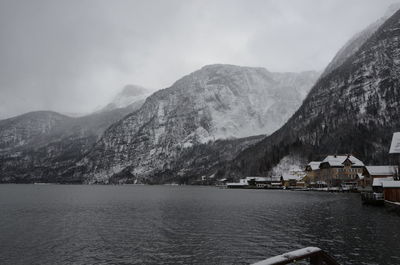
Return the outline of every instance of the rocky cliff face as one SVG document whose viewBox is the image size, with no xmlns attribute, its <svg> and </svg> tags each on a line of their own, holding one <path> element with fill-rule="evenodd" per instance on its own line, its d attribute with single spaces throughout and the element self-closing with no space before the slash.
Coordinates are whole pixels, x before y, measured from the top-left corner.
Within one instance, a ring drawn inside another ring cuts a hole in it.
<svg viewBox="0 0 400 265">
<path fill-rule="evenodd" d="M 209 65 L 179 80 L 169 88 L 157 92 L 148 98 L 141 109 L 115 124 L 108 129 L 87 156 L 79 162 L 76 174 L 87 176 L 89 182 L 106 182 L 115 175 L 128 171 L 130 175 L 145 178 L 166 172 L 173 172 L 177 167 L 177 160 L 181 164 L 185 164 L 188 158 L 181 160 L 193 149 L 200 145 L 211 144 L 218 140 L 226 140 L 270 133 L 279 128 L 301 103 L 302 99 L 317 77 L 315 72 L 277 74 L 269 72 L 262 68 L 254 68 L 229 65 Z M 181 167 L 180 172 L 190 172 L 190 167 L 186 168 Z"/>
<path fill-rule="evenodd" d="M 311 91 L 300 108 L 283 127 L 259 143 L 245 150 L 231 163 L 221 171 L 228 175 L 257 174 L 264 175 L 285 156 L 299 154 L 309 160 L 317 160 L 329 154 L 340 153 L 352 153 L 367 163 L 388 163 L 388 151 L 392 133 L 400 129 L 400 122 L 399 118 L 400 108 L 400 10 L 381 25 L 360 47 L 355 53 L 351 55 L 338 67 L 323 74 Z"/>
</svg>

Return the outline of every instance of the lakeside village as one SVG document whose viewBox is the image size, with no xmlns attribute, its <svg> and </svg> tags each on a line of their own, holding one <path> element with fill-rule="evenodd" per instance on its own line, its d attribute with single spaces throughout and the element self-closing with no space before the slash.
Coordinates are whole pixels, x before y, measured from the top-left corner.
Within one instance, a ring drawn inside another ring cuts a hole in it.
<svg viewBox="0 0 400 265">
<path fill-rule="evenodd" d="M 399 165 L 365 165 L 361 160 L 354 156 L 350 155 L 329 155 L 321 161 L 312 161 L 307 164 L 303 170 L 299 168 L 293 168 L 288 173 L 284 173 L 280 176 L 270 177 L 264 177 L 252 176 L 241 179 L 238 183 L 228 183 L 226 179 L 220 179 L 217 186 L 225 188 L 267 189 L 284 189 L 302 191 L 354 192 L 360 192 L 363 202 L 369 204 L 381 205 L 388 204 L 400 207 L 400 178 Z M 396 132 L 393 136 L 392 142 L 389 153 L 394 156 L 397 156 L 400 162 L 400 132 Z"/>
</svg>

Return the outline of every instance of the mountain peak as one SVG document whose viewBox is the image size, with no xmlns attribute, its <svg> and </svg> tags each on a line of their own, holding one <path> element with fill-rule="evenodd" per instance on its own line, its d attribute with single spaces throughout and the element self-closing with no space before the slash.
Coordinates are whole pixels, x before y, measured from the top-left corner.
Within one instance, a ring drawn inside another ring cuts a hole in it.
<svg viewBox="0 0 400 265">
<path fill-rule="evenodd" d="M 136 110 L 141 107 L 147 97 L 151 94 L 150 90 L 141 86 L 129 84 L 125 86 L 124 86 L 120 92 L 116 95 L 112 101 L 101 110 L 102 111 L 109 111 L 115 109 L 130 107 L 133 109 L 131 110 Z"/>
<path fill-rule="evenodd" d="M 141 86 L 131 84 L 127 84 L 129 85 L 124 86 L 122 90 L 117 94 L 116 98 L 119 97 L 123 96 L 126 97 L 139 96 L 145 94 L 146 94 L 150 91 L 149 90 Z"/>
</svg>

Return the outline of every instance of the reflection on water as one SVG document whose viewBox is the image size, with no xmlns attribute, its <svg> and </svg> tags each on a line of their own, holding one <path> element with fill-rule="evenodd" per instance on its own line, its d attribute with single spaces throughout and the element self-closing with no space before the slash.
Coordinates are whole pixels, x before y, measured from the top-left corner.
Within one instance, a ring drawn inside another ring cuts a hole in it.
<svg viewBox="0 0 400 265">
<path fill-rule="evenodd" d="M 289 251 L 308 246 L 320 247 L 335 257 L 343 264 L 400 264 L 400 217 L 381 208 L 362 206 L 358 194 L 341 194 L 260 190 L 223 190 L 211 187 L 131 186 L 0 185 L 0 264 L 247 264 Z"/>
</svg>

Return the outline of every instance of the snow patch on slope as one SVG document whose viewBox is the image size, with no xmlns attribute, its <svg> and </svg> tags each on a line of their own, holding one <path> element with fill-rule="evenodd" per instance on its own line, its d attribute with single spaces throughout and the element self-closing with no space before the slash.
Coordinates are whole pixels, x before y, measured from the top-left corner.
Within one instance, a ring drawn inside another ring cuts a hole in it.
<svg viewBox="0 0 400 265">
<path fill-rule="evenodd" d="M 304 171 L 304 168 L 307 162 L 306 159 L 296 155 L 289 155 L 284 157 L 283 157 L 277 165 L 271 170 L 272 176 L 281 176 L 285 179 L 293 178 L 299 179 L 301 178 L 301 174 L 297 174 L 295 173 Z"/>
</svg>

